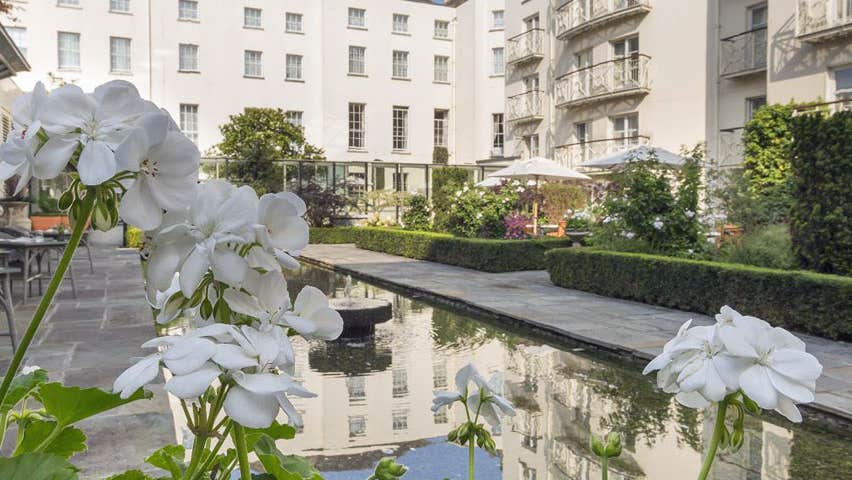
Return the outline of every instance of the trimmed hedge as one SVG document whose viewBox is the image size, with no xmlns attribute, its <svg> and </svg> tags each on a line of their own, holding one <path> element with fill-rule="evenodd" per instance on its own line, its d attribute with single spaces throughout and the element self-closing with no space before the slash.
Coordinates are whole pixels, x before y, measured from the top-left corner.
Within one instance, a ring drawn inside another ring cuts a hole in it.
<svg viewBox="0 0 852 480">
<path fill-rule="evenodd" d="M 314 244 L 338 244 L 355 243 L 358 227 L 311 227 L 309 234 L 309 243 Z"/>
<path fill-rule="evenodd" d="M 568 239 L 519 240 L 502 240 L 459 238 L 448 234 L 381 228 L 358 228 L 355 242 L 357 247 L 364 249 L 417 259 L 430 261 L 488 272 L 505 272 L 527 270 L 540 270 L 546 267 L 544 254 L 548 249 L 567 247 L 573 243 Z"/>
<path fill-rule="evenodd" d="M 551 281 L 558 286 L 711 315 L 717 313 L 720 307 L 726 304 L 743 313 L 760 317 L 775 325 L 828 338 L 852 341 L 852 278 L 801 271 L 785 271 L 742 265 L 691 260 L 653 255 L 575 248 L 548 251 L 546 255 Z"/>
</svg>

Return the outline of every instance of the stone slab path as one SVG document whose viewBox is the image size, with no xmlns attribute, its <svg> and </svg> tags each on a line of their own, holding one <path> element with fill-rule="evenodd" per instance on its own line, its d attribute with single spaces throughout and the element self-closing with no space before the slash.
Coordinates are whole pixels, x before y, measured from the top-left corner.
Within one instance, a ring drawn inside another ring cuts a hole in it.
<svg viewBox="0 0 852 480">
<path fill-rule="evenodd" d="M 492 315 L 533 325 L 541 329 L 613 351 L 629 354 L 644 360 L 653 358 L 686 320 L 694 318 L 694 324 L 710 324 L 715 321 L 707 316 L 561 288 L 552 284 L 546 271 L 532 271 L 494 274 L 363 250 L 348 245 L 310 245 L 302 254 L 303 259 L 332 269 L 415 291 L 444 300 L 461 304 Z M 816 409 L 852 420 L 852 344 L 805 335 L 799 335 L 808 344 L 808 351 L 815 355 L 824 366 L 823 376 L 817 381 Z"/>
<path fill-rule="evenodd" d="M 114 379 L 136 359 L 146 353 L 138 346 L 155 335 L 152 313 L 145 299 L 139 256 L 137 251 L 92 248 L 95 274 L 90 272 L 85 252 L 78 252 L 73 262 L 78 295 L 74 300 L 68 279 L 63 283 L 58 300 L 49 313 L 29 351 L 24 365 L 37 365 L 49 371 L 51 380 L 63 382 L 68 385 L 111 389 Z M 84 421 L 77 425 L 87 434 L 89 452 L 72 457 L 72 463 L 82 469 L 81 478 L 101 478 L 133 468 L 152 469 L 143 465 L 144 458 L 162 445 L 175 442 L 175 426 L 161 377 L 150 389 L 154 394 L 154 399 L 138 401 Z M 17 329 L 21 337 L 33 314 L 39 297 L 31 299 L 28 305 L 16 305 Z M 4 373 L 12 356 L 9 338 L 0 338 L 0 367 Z M 5 318 L 1 318 L 0 330 L 5 331 Z M 21 299 L 18 281 L 16 301 Z M 6 449 L 13 434 L 8 432 Z"/>
</svg>

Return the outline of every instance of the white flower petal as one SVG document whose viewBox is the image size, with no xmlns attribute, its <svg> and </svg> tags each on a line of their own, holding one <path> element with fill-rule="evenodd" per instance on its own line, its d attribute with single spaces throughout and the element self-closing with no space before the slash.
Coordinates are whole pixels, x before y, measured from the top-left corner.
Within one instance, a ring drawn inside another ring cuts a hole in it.
<svg viewBox="0 0 852 480">
<path fill-rule="evenodd" d="M 746 369 L 741 375 L 739 383 L 742 391 L 762 408 L 767 409 L 775 409 L 778 405 L 778 396 L 777 392 L 773 386 L 768 374 L 768 369 L 760 365 L 756 364 Z"/>
<path fill-rule="evenodd" d="M 252 393 L 239 386 L 234 386 L 228 393 L 224 402 L 224 412 L 233 420 L 244 427 L 253 428 L 266 428 L 270 426 L 274 420 L 279 410 L 279 404 L 275 395 L 263 395 Z"/>
<path fill-rule="evenodd" d="M 143 230 L 152 230 L 160 226 L 163 216 L 163 211 L 154 200 L 149 186 L 145 178 L 140 177 L 135 180 L 125 193 L 119 207 L 119 215 L 127 222 L 138 227 Z"/>
<path fill-rule="evenodd" d="M 78 160 L 77 169 L 80 176 L 80 181 L 86 185 L 99 185 L 114 176 L 117 172 L 117 166 L 115 155 L 106 142 L 95 140 L 91 140 L 85 144 Z"/>
<path fill-rule="evenodd" d="M 231 344 L 217 344 L 215 354 L 211 360 L 226 370 L 237 370 L 249 367 L 254 367 L 259 366 L 256 359 L 246 354 L 244 350 L 240 346 Z"/>
<path fill-rule="evenodd" d="M 171 372 L 176 375 L 185 375 L 199 369 L 216 354 L 216 344 L 208 339 L 202 338 L 193 338 L 191 337 L 182 339 L 163 353 L 163 358 L 164 362 Z"/>
<path fill-rule="evenodd" d="M 57 135 L 49 139 L 41 148 L 35 156 L 33 163 L 33 174 L 36 178 L 47 180 L 55 178 L 64 170 L 80 143 L 74 138 L 63 137 Z"/>
<path fill-rule="evenodd" d="M 215 379 L 222 373 L 220 369 L 208 363 L 208 366 L 185 375 L 174 375 L 165 385 L 165 389 L 177 397 L 183 399 L 197 398 L 203 394 L 210 386 Z"/>
<path fill-rule="evenodd" d="M 113 387 L 113 393 L 120 393 L 120 398 L 127 399 L 140 388 L 154 381 L 159 374 L 159 370 L 160 353 L 155 353 L 144 358 L 123 372 L 115 381 Z"/>
<path fill-rule="evenodd" d="M 217 246 L 212 257 L 212 267 L 214 278 L 228 285 L 235 286 L 240 286 L 248 270 L 248 265 L 245 259 L 232 250 L 222 246 Z"/>
</svg>

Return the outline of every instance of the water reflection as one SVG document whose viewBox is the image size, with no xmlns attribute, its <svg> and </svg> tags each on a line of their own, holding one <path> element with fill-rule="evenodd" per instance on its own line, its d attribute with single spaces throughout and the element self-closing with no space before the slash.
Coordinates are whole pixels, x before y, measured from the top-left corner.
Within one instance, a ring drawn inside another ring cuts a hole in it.
<svg viewBox="0 0 852 480">
<path fill-rule="evenodd" d="M 305 427 L 295 440 L 281 443 L 282 450 L 309 456 L 329 480 L 364 480 L 372 466 L 383 456 L 394 455 L 411 468 L 409 479 L 466 478 L 466 450 L 444 443 L 443 438 L 464 416 L 461 410 L 430 412 L 432 390 L 451 388 L 455 371 L 472 360 L 484 375 L 505 371 L 505 395 L 517 406 L 518 415 L 505 420 L 501 435 L 494 437 L 501 455 L 494 457 L 478 452 L 478 478 L 492 480 L 591 480 L 600 478 L 600 464 L 588 449 L 589 437 L 616 429 L 624 433 L 624 453 L 611 464 L 611 479 L 675 479 L 695 477 L 713 426 L 701 413 L 682 407 L 655 388 L 650 378 L 640 376 L 640 366 L 600 358 L 576 348 L 551 346 L 475 319 L 355 280 L 352 296 L 381 298 L 394 303 L 393 320 L 377 326 L 374 336 L 328 343 L 297 340 L 297 375 L 319 398 L 293 400 L 305 420 Z M 738 453 L 721 457 L 710 476 L 717 480 L 774 480 L 805 478 L 844 479 L 852 469 L 852 436 L 847 428 L 827 429 L 810 424 L 800 428 L 774 417 L 770 422 L 749 418 L 744 446 Z M 290 285 L 292 295 L 306 282 L 336 297 L 343 296 L 345 277 L 307 266 Z"/>
</svg>

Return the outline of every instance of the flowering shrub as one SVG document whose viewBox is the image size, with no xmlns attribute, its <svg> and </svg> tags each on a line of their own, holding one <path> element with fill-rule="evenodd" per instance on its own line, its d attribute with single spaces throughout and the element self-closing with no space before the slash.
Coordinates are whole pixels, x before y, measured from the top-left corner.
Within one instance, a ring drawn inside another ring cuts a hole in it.
<svg viewBox="0 0 852 480">
<path fill-rule="evenodd" d="M 570 231 L 589 231 L 591 227 L 591 216 L 588 212 L 582 211 L 574 214 L 568 219 L 566 225 L 566 229 Z"/>
<path fill-rule="evenodd" d="M 427 231 L 431 230 L 431 209 L 427 196 L 415 194 L 408 198 L 407 204 L 407 208 L 402 217 L 402 221 L 403 225 L 406 230 L 414 230 Z"/>
<path fill-rule="evenodd" d="M 505 233 L 504 238 L 517 240 L 520 239 L 525 239 L 529 237 L 526 231 L 526 225 L 531 224 L 532 218 L 516 212 L 509 215 L 504 219 L 505 229 Z"/>
<path fill-rule="evenodd" d="M 528 190 L 515 181 L 499 187 L 491 188 L 464 186 L 452 196 L 448 210 L 445 214 L 445 226 L 447 230 L 455 235 L 464 237 L 501 238 L 505 235 L 505 228 L 504 219 L 518 206 L 520 195 Z"/>
</svg>

